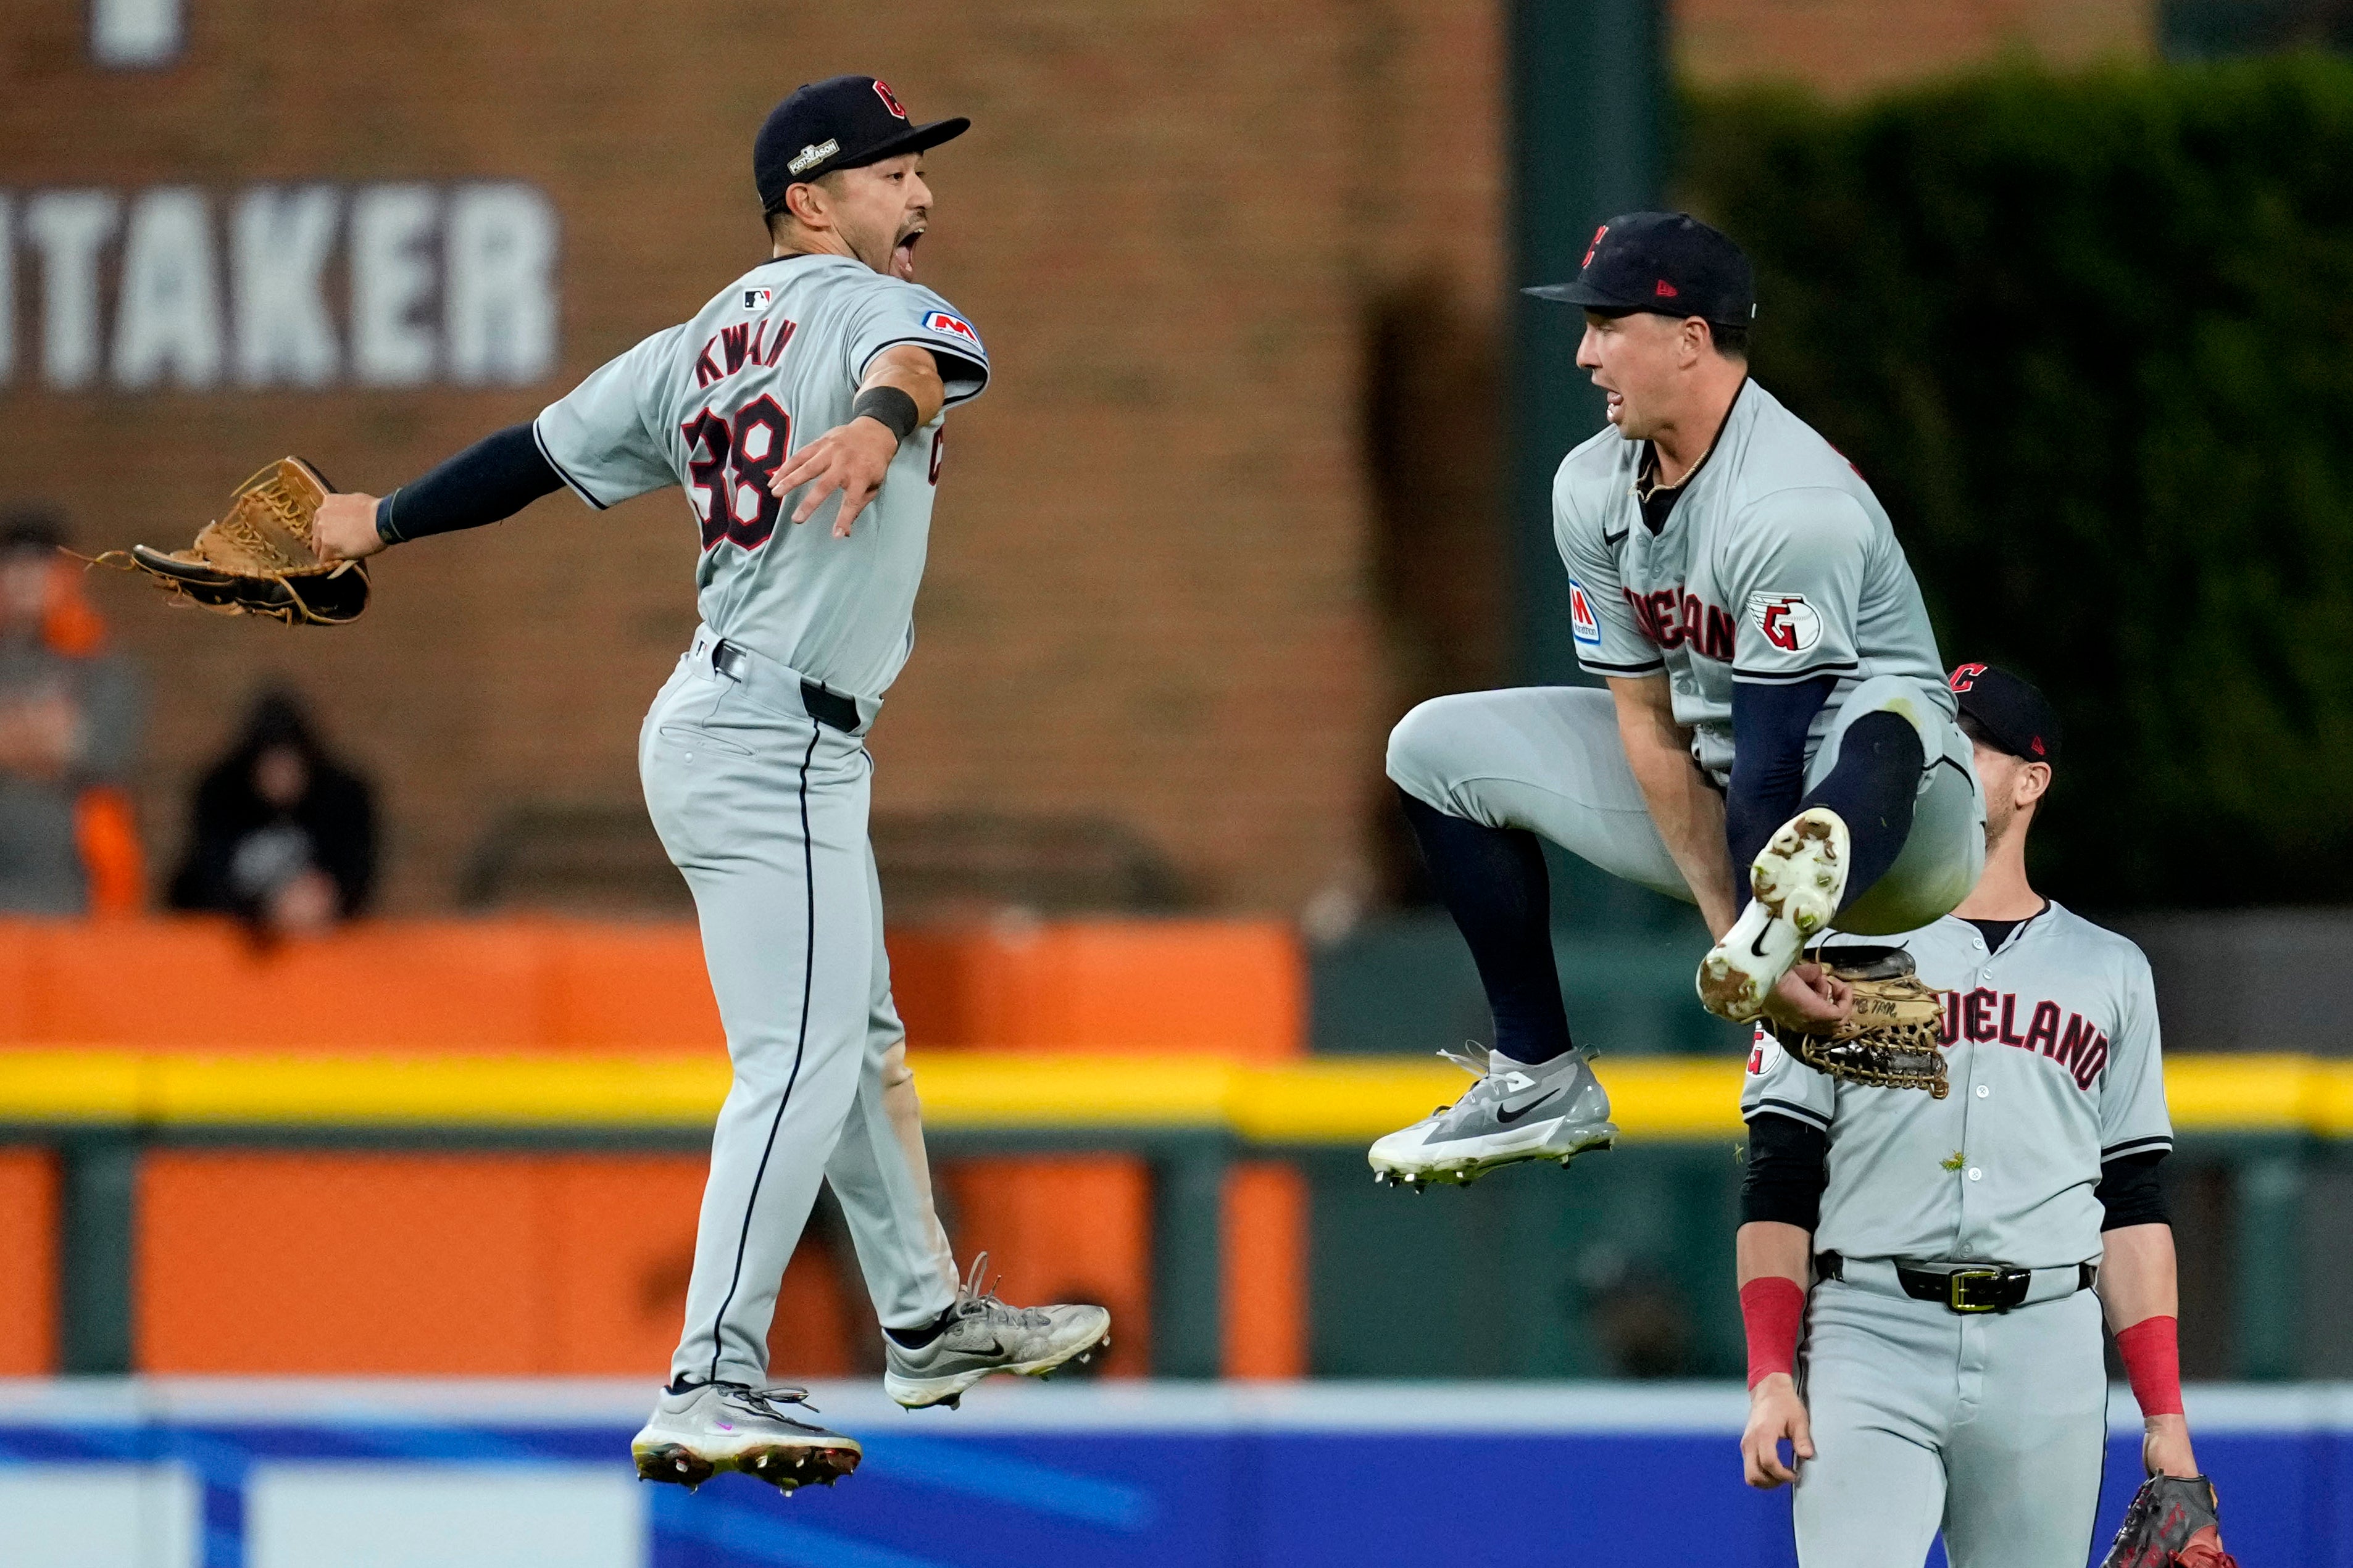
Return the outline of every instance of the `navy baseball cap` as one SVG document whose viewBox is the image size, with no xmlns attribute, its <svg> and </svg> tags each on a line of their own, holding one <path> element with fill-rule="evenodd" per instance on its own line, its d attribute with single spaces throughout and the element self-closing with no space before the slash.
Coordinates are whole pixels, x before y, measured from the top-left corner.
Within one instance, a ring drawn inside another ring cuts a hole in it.
<svg viewBox="0 0 2353 1568">
<path fill-rule="evenodd" d="M 1604 311 L 1646 311 L 1681 318 L 1698 317 L 1717 324 L 1746 326 L 1755 316 L 1754 275 L 1746 256 L 1728 236 L 1687 214 L 1640 211 L 1614 217 L 1596 230 L 1574 282 L 1525 289 L 1523 293 Z"/>
<path fill-rule="evenodd" d="M 928 149 L 963 133 L 972 122 L 964 116 L 918 125 L 887 84 L 870 76 L 846 75 L 800 86 L 770 112 L 755 138 L 753 161 L 756 187 L 766 214 L 778 210 L 790 185 L 815 180 L 832 172 L 867 165 L 895 155 Z"/>
<path fill-rule="evenodd" d="M 2000 749 L 2028 761 L 2056 763 L 2063 736 L 2060 720 L 2049 701 L 2036 687 L 2012 673 L 1981 663 L 1965 663 L 1953 669 L 1948 681 L 1962 714 L 1974 721 L 1988 741 Z"/>
</svg>

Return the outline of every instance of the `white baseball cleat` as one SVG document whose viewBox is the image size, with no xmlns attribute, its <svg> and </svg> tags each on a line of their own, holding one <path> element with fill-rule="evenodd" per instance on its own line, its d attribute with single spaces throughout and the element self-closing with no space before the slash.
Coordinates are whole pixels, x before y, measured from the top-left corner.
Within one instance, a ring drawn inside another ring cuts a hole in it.
<svg viewBox="0 0 2353 1568">
<path fill-rule="evenodd" d="M 1701 963 L 1696 979 L 1698 995 L 1709 1011 L 1735 1022 L 1750 1022 L 1758 1016 L 1778 983 L 1798 961 L 1807 942 L 1827 930 L 1841 903 L 1846 884 L 1851 846 L 1848 827 L 1835 812 L 1819 806 L 1801 812 L 1778 830 L 1752 864 L 1753 898 L 1733 927 Z"/>
<path fill-rule="evenodd" d="M 955 1408 L 963 1392 L 989 1375 L 1001 1373 L 1044 1378 L 1071 1361 L 1083 1362 L 1109 1344 L 1109 1310 L 1091 1303 L 1017 1308 L 1004 1302 L 986 1286 L 987 1252 L 976 1256 L 945 1324 L 933 1340 L 920 1348 L 905 1347 L 886 1332 L 886 1393 L 900 1405 L 911 1410 L 943 1404 Z"/>
<path fill-rule="evenodd" d="M 1467 1185 L 1490 1171 L 1529 1160 L 1556 1160 L 1566 1168 L 1577 1154 L 1611 1148 L 1617 1135 L 1607 1094 L 1592 1072 L 1585 1051 L 1574 1049 L 1542 1064 L 1523 1064 L 1472 1043 L 1461 1052 L 1439 1052 L 1478 1078 L 1459 1101 L 1374 1142 L 1367 1156 L 1377 1184 L 1402 1184 L 1421 1192 L 1431 1182 Z"/>
<path fill-rule="evenodd" d="M 771 1483 L 787 1494 L 805 1483 L 831 1484 L 858 1468 L 863 1449 L 855 1439 L 791 1417 L 783 1406 L 806 1406 L 806 1389 L 775 1386 L 757 1389 L 741 1383 L 698 1384 L 676 1394 L 666 1389 L 646 1426 L 632 1441 L 631 1448 L 639 1479 L 684 1485 L 691 1491 L 721 1471 L 733 1470 Z"/>
</svg>

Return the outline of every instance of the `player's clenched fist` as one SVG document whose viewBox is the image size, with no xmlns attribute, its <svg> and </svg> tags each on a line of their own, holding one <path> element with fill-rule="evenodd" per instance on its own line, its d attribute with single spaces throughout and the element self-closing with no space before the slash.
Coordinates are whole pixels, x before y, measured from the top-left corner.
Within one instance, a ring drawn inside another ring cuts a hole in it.
<svg viewBox="0 0 2353 1568">
<path fill-rule="evenodd" d="M 1797 1464 L 1814 1458 L 1808 1411 L 1789 1373 L 1773 1373 L 1759 1380 L 1751 1392 L 1752 1408 L 1741 1442 L 1745 1477 L 1750 1487 L 1769 1490 L 1795 1479 Z M 1779 1458 L 1778 1446 L 1785 1439 L 1790 1443 L 1791 1463 L 1785 1465 Z"/>
</svg>

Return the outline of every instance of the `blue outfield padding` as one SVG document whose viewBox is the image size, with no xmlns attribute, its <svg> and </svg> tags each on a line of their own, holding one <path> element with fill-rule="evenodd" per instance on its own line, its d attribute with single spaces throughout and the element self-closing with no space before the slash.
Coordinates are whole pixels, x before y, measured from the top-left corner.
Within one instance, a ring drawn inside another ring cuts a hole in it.
<svg viewBox="0 0 2353 1568">
<path fill-rule="evenodd" d="M 517 1568 L 1316 1568 L 1380 1563 L 1794 1565 L 1787 1493 L 1757 1494 L 1741 1484 L 1736 1442 L 1746 1400 L 1738 1387 L 1715 1384 L 1113 1384 L 984 1387 L 962 1412 L 901 1413 L 867 1384 L 819 1387 L 823 1419 L 867 1443 L 864 1467 L 838 1489 L 786 1499 L 757 1482 L 724 1476 L 695 1494 L 634 1481 L 625 1449 L 650 1391 L 606 1383 L 177 1381 L 0 1384 L 0 1563 L 10 1568 L 264 1568 L 333 1562 L 382 1568 L 445 1568 L 477 1561 Z M 2252 1568 L 2353 1568 L 2353 1385 L 2193 1389 L 2189 1406 L 2201 1458 L 2221 1487 L 2228 1542 Z M 2120 1389 L 2097 1544 L 2103 1549 L 2138 1477 L 2137 1412 Z"/>
</svg>

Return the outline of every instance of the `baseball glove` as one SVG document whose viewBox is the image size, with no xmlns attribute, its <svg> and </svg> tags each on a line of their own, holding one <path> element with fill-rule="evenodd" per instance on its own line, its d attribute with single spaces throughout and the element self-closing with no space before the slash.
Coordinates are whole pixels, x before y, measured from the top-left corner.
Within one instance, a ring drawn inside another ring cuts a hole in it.
<svg viewBox="0 0 2353 1568">
<path fill-rule="evenodd" d="M 2236 1561 L 2223 1549 L 2219 1530 L 2218 1504 L 2213 1486 L 2208 1477 L 2180 1478 L 2157 1476 L 2146 1481 L 2132 1500 L 2103 1568 L 2236 1568 Z"/>
<path fill-rule="evenodd" d="M 1816 958 L 1850 986 L 1852 1004 L 1851 1016 L 1828 1035 L 1802 1033 L 1767 1019 L 1767 1026 L 1785 1048 L 1807 1063 L 1835 1077 L 1874 1086 L 1925 1089 L 1938 1100 L 1947 1096 L 1947 1063 L 1937 1045 L 1944 1010 L 1942 996 L 1917 979 L 1912 956 L 1900 948 L 1848 946 L 1823 951 Z"/>
<path fill-rule="evenodd" d="M 290 624 L 341 625 L 356 619 L 369 603 L 370 583 L 364 563 L 351 561 L 322 562 L 311 544 L 312 517 L 332 488 L 310 465 L 290 456 L 273 463 L 239 486 L 226 514 L 199 531 L 190 549 L 166 552 L 142 544 L 98 556 L 95 563 L 144 571 L 177 598 L 223 614 L 264 616 Z"/>
</svg>

